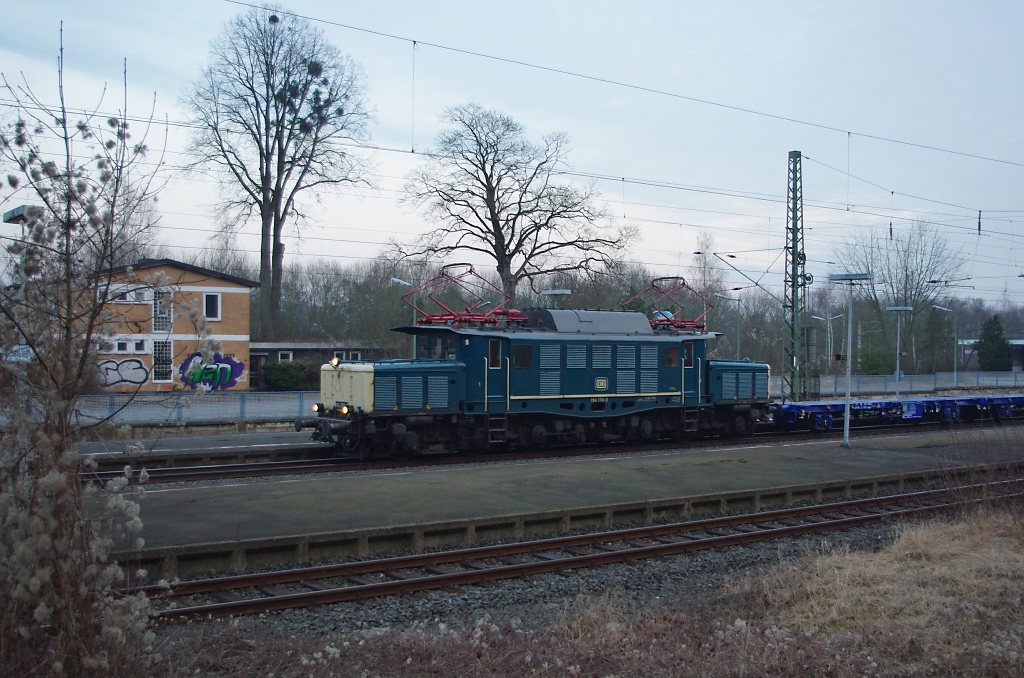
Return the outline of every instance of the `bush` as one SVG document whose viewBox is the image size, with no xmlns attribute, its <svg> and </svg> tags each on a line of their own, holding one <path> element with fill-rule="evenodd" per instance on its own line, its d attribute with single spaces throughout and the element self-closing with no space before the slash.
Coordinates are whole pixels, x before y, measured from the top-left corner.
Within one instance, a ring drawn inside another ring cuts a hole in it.
<svg viewBox="0 0 1024 678">
<path fill-rule="evenodd" d="M 320 390 L 319 366 L 304 361 L 294 361 L 291 362 L 268 363 L 264 367 L 266 389 L 270 391 L 279 391 Z"/>
</svg>

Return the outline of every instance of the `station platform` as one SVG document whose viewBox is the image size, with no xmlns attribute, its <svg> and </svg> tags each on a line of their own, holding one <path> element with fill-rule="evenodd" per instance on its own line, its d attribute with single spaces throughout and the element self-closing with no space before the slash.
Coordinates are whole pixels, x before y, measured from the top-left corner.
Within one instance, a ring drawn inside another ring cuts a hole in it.
<svg viewBox="0 0 1024 678">
<path fill-rule="evenodd" d="M 851 449 L 843 449 L 836 440 L 817 440 L 805 433 L 775 444 L 739 444 L 711 449 L 706 448 L 522 462 L 475 464 L 300 478 L 286 478 L 192 486 L 149 488 L 141 502 L 146 550 L 195 544 L 237 542 L 309 534 L 440 523 L 479 518 L 532 514 L 582 507 L 598 506 L 936 470 L 1024 460 L 1024 428 L 991 426 L 896 433 L 853 438 Z"/>
</svg>

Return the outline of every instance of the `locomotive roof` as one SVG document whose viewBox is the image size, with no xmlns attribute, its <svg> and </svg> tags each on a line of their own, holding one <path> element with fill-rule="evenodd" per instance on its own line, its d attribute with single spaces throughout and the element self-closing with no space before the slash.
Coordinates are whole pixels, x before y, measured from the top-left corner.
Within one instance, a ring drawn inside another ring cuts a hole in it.
<svg viewBox="0 0 1024 678">
<path fill-rule="evenodd" d="M 715 338 L 716 332 L 656 332 L 644 314 L 636 311 L 603 311 L 560 309 L 527 309 L 523 311 L 525 323 L 501 327 L 459 326 L 449 325 L 430 325 L 397 327 L 395 331 L 413 334 L 447 331 L 462 335 L 537 335 L 539 339 L 545 335 L 566 335 L 613 339 L 626 336 L 637 338 L 687 340 Z"/>
</svg>

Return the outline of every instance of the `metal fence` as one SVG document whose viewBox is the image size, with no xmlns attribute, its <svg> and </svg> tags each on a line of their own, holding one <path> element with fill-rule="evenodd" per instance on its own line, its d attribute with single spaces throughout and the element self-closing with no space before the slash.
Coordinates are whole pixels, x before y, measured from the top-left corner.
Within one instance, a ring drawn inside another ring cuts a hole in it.
<svg viewBox="0 0 1024 678">
<path fill-rule="evenodd" d="M 900 394 L 931 393 L 942 390 L 957 389 L 1018 389 L 1024 387 L 1024 372 L 959 372 L 955 374 L 951 372 L 942 372 L 933 374 L 905 375 L 899 380 L 898 385 Z M 881 395 L 896 394 L 897 379 L 891 375 L 851 375 L 851 395 Z M 845 375 L 823 375 L 811 379 L 809 390 L 812 398 L 829 398 L 845 396 Z M 782 377 L 776 376 L 771 378 L 770 393 L 774 396 L 782 396 Z"/>
<path fill-rule="evenodd" d="M 201 394 L 197 392 L 181 393 L 109 394 L 81 396 L 76 404 L 79 422 L 84 424 L 107 420 L 115 424 L 147 425 L 247 421 L 253 422 L 288 421 L 298 416 L 312 416 L 311 407 L 320 398 L 317 391 L 291 392 L 227 392 Z M 900 394 L 929 393 L 947 389 L 1024 389 L 1024 372 L 960 372 L 954 377 L 953 372 L 922 375 L 905 375 L 899 382 Z M 895 394 L 896 378 L 890 375 L 853 375 L 851 382 L 851 393 L 859 396 Z M 845 375 L 826 375 L 812 379 L 811 398 L 841 398 L 845 393 Z M 777 376 L 771 378 L 770 395 L 781 396 L 782 378 Z"/>
<path fill-rule="evenodd" d="M 76 404 L 78 420 L 84 424 L 107 420 L 115 424 L 162 424 L 248 421 L 255 422 L 291 420 L 298 416 L 311 416 L 311 406 L 318 401 L 320 394 L 316 391 L 292 392 L 231 392 L 197 393 L 142 393 L 134 395 L 120 394 L 89 395 L 80 397 Z"/>
</svg>

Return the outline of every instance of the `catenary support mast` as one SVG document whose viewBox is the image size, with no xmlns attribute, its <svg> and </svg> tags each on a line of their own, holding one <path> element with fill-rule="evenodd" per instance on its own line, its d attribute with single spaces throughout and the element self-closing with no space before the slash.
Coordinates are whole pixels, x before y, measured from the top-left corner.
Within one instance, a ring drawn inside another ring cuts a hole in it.
<svg viewBox="0 0 1024 678">
<path fill-rule="evenodd" d="M 790 151 L 789 156 L 785 265 L 785 293 L 783 301 L 784 318 L 786 326 L 785 349 L 785 362 L 783 373 L 783 396 L 791 400 L 805 400 L 807 396 L 807 359 L 805 333 L 805 323 L 807 287 L 812 280 L 805 270 L 806 257 L 804 249 L 802 184 L 802 156 L 800 151 Z"/>
</svg>

